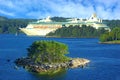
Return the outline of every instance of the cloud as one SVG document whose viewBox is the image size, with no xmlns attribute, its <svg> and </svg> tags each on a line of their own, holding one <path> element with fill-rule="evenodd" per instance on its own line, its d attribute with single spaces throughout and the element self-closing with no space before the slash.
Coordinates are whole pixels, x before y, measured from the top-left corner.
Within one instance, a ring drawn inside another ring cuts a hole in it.
<svg viewBox="0 0 120 80">
<path fill-rule="evenodd" d="M 95 5 L 96 11 L 102 18 L 107 19 L 120 19 L 120 15 L 118 15 L 120 11 L 120 4 L 119 0 L 94 0 L 94 3 L 97 3 Z"/>
<path fill-rule="evenodd" d="M 71 17 L 86 18 L 90 17 L 91 14 L 95 12 L 101 17 L 99 18 L 110 19 L 120 19 L 120 14 L 119 16 L 120 8 L 120 4 L 119 0 L 108 0 L 110 1 L 106 0 L 30 0 L 32 1 L 28 0 L 0 0 L 0 15 L 4 14 L 5 15 L 9 17 L 18 18 L 41 18 L 49 16 L 56 16 Z"/>
<path fill-rule="evenodd" d="M 14 16 L 14 13 L 7 12 L 2 10 L 0 10 L 0 14 L 2 14 L 10 16 Z"/>
</svg>

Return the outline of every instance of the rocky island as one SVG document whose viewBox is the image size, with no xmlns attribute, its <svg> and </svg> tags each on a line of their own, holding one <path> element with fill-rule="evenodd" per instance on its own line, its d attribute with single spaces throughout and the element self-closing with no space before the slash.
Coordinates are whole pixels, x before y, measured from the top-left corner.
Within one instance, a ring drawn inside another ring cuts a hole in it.
<svg viewBox="0 0 120 80">
<path fill-rule="evenodd" d="M 74 58 L 66 62 L 58 63 L 34 63 L 34 61 L 29 58 L 20 58 L 18 59 L 14 62 L 18 65 L 20 65 L 28 69 L 33 72 L 39 72 L 37 73 L 42 72 L 48 72 L 54 70 L 62 69 L 69 68 L 84 67 L 86 64 L 90 62 L 89 60 L 82 58 Z"/>
<path fill-rule="evenodd" d="M 88 59 L 80 58 L 70 58 L 65 56 L 64 54 L 68 53 L 67 51 L 68 47 L 65 44 L 53 41 L 35 41 L 28 49 L 28 57 L 24 58 L 19 58 L 15 60 L 15 62 L 18 66 L 22 66 L 28 70 L 32 72 L 36 72 L 42 74 L 46 74 L 46 73 L 48 74 L 55 73 L 61 70 L 62 69 L 73 68 L 86 66 L 85 65 L 90 62 Z"/>
</svg>

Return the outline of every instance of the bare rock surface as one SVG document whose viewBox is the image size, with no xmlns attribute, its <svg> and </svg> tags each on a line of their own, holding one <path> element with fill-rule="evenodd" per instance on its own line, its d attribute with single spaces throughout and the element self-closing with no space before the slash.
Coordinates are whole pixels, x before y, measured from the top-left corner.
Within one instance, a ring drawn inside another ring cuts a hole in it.
<svg viewBox="0 0 120 80">
<path fill-rule="evenodd" d="M 72 59 L 70 62 L 70 66 L 73 68 L 80 67 L 78 66 L 83 66 L 90 62 L 88 59 L 80 58 L 74 58 L 76 59 Z"/>
</svg>

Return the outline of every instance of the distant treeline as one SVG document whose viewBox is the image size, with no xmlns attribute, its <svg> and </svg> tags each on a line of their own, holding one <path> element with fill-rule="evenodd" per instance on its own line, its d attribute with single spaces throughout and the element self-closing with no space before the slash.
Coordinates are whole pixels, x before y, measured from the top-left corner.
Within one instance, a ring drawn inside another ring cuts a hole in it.
<svg viewBox="0 0 120 80">
<path fill-rule="evenodd" d="M 77 38 L 75 37 L 80 38 L 93 38 L 101 36 L 100 35 L 105 33 L 109 31 L 104 30 L 103 28 L 99 29 L 96 29 L 90 26 L 82 25 L 82 27 L 78 26 L 80 25 L 76 25 L 74 26 L 70 25 L 69 27 L 63 27 L 58 29 L 54 32 L 52 32 L 46 35 L 49 37 L 49 36 L 52 37 L 68 37 Z"/>
<path fill-rule="evenodd" d="M 4 17 L 0 17 L 0 34 L 3 33 L 3 34 L 10 33 L 15 33 L 19 31 L 19 27 L 26 27 L 29 22 L 34 21 L 36 20 L 32 19 L 9 19 Z"/>
<path fill-rule="evenodd" d="M 68 18 L 69 19 L 70 18 L 58 17 L 52 17 L 51 19 L 52 21 L 61 22 L 66 22 Z"/>
<path fill-rule="evenodd" d="M 112 29 L 116 27 L 120 27 L 120 20 L 103 20 L 103 23 L 110 27 Z"/>
<path fill-rule="evenodd" d="M 33 21 L 37 21 L 37 19 L 9 19 L 5 17 L 0 16 L 0 34 L 3 33 L 15 33 L 19 31 L 18 28 L 21 27 L 26 27 L 28 23 Z M 120 20 L 104 20 L 102 21 L 110 27 L 110 28 L 119 27 L 120 27 Z M 66 20 L 70 18 L 60 17 L 54 17 L 50 18 L 54 21 L 61 22 L 68 21 Z"/>
</svg>

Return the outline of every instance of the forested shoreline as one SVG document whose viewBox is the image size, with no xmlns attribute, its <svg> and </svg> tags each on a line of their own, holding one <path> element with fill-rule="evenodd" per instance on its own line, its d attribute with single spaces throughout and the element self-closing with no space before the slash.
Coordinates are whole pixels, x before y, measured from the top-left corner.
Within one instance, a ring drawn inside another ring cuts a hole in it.
<svg viewBox="0 0 120 80">
<path fill-rule="evenodd" d="M 113 28 L 110 32 L 105 33 L 100 36 L 100 42 L 102 42 L 105 43 L 103 42 L 108 43 L 120 43 L 120 28 L 118 27 Z"/>
<path fill-rule="evenodd" d="M 96 38 L 100 36 L 100 35 L 105 33 L 109 31 L 104 29 L 105 28 L 97 29 L 96 29 L 91 26 L 82 25 L 81 28 L 79 25 L 75 25 L 75 26 L 70 25 L 69 27 L 63 27 L 58 29 L 54 32 L 49 32 L 51 33 L 47 34 L 47 37 L 62 37 L 75 38 Z"/>
<path fill-rule="evenodd" d="M 5 17 L 1 17 L 0 15 L 0 34 L 9 34 L 13 33 L 20 32 L 19 29 L 19 27 L 26 27 L 29 22 L 36 21 L 36 19 L 10 19 Z"/>
</svg>

